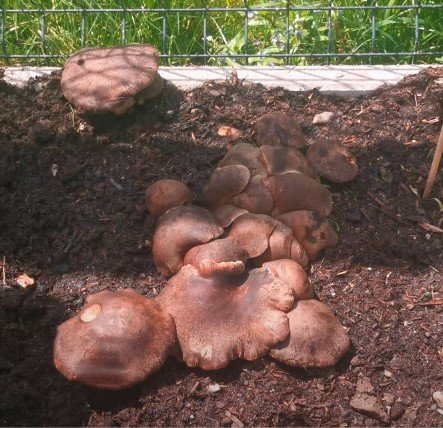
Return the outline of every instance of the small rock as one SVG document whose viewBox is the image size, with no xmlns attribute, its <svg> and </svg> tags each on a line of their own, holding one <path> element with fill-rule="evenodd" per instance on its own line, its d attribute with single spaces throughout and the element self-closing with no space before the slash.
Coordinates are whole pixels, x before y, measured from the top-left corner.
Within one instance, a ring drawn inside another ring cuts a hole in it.
<svg viewBox="0 0 443 428">
<path fill-rule="evenodd" d="M 383 400 L 386 404 L 388 406 L 392 406 L 394 404 L 395 400 L 395 396 L 393 394 L 389 393 L 384 393 L 383 396 Z"/>
<path fill-rule="evenodd" d="M 350 364 L 353 366 L 358 366 L 362 365 L 362 363 L 359 357 L 357 355 L 355 356 L 351 359 Z"/>
<path fill-rule="evenodd" d="M 433 398 L 439 408 L 443 409 L 443 391 L 435 391 L 432 395 Z"/>
<path fill-rule="evenodd" d="M 378 398 L 371 395 L 365 394 L 367 393 L 359 394 L 358 393 L 351 399 L 350 404 L 355 410 L 372 418 L 375 418 L 383 422 L 387 423 L 389 420 L 388 415 Z"/>
<path fill-rule="evenodd" d="M 391 368 L 398 369 L 400 369 L 402 366 L 402 362 L 401 358 L 397 355 L 394 355 L 393 357 L 388 364 Z"/>
<path fill-rule="evenodd" d="M 209 90 L 209 94 L 214 97 L 218 97 L 222 95 L 223 94 L 219 91 L 214 89 L 210 89 L 212 90 Z"/>
<path fill-rule="evenodd" d="M 391 409 L 390 416 L 392 421 L 395 421 L 401 418 L 405 412 L 406 406 L 401 402 L 398 401 L 394 403 Z"/>
<path fill-rule="evenodd" d="M 384 376 L 390 378 L 393 376 L 393 373 L 387 370 L 384 371 Z"/>
<path fill-rule="evenodd" d="M 17 283 L 23 291 L 24 290 L 28 291 L 34 288 L 35 283 L 34 279 L 30 277 L 25 273 L 24 273 L 15 278 L 15 279 Z"/>
<path fill-rule="evenodd" d="M 211 384 L 207 386 L 207 388 L 208 392 L 213 393 L 220 391 L 220 389 L 221 389 L 219 384 L 215 383 L 216 384 Z"/>
<path fill-rule="evenodd" d="M 195 115 L 199 113 L 201 111 L 197 108 L 192 108 L 190 111 L 191 114 Z"/>
<path fill-rule="evenodd" d="M 315 124 L 326 124 L 330 122 L 335 116 L 335 113 L 326 111 L 319 114 L 316 114 L 313 119 L 312 123 Z"/>
<path fill-rule="evenodd" d="M 371 383 L 369 378 L 365 377 L 363 377 L 357 381 L 356 388 L 356 392 L 359 393 L 370 393 L 374 392 L 374 389 Z"/>
</svg>

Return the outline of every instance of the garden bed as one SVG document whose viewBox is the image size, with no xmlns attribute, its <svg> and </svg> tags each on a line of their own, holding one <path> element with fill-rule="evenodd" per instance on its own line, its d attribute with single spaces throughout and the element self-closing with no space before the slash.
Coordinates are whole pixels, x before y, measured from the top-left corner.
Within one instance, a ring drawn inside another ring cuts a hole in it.
<svg viewBox="0 0 443 428">
<path fill-rule="evenodd" d="M 350 406 L 359 379 L 368 378 L 375 390 L 370 394 L 391 407 L 391 423 L 400 426 L 437 426 L 442 420 L 431 396 L 443 383 L 442 300 L 443 238 L 431 226 L 442 227 L 443 185 L 441 175 L 432 192 L 436 199 L 420 200 L 441 123 L 443 90 L 436 80 L 443 77 L 443 68 L 427 69 L 391 88 L 380 88 L 371 95 L 356 99 L 343 99 L 314 92 L 296 93 L 238 82 L 212 83 L 185 93 L 169 85 L 159 99 L 125 117 L 91 117 L 78 114 L 61 95 L 59 74 L 34 81 L 22 90 L 0 83 L 0 257 L 5 256 L 5 280 L 10 286 L 22 271 L 36 279 L 36 292 L 16 300 L 7 299 L 8 289 L 0 284 L 0 425 L 216 425 L 379 426 L 380 420 L 363 415 Z M 153 298 L 167 282 L 157 273 L 149 250 L 154 224 L 144 208 L 144 191 L 155 179 L 168 178 L 183 180 L 197 194 L 232 140 L 216 134 L 221 124 L 236 127 L 244 133 L 238 141 L 253 142 L 252 125 L 261 114 L 278 109 L 289 111 L 300 121 L 309 142 L 325 137 L 340 141 L 357 156 L 360 169 L 357 179 L 348 185 L 330 185 L 334 203 L 332 218 L 339 232 L 340 243 L 312 264 L 309 276 L 320 299 L 330 305 L 351 336 L 352 348 L 338 366 L 323 370 L 292 369 L 264 357 L 253 362 L 236 361 L 216 373 L 190 369 L 172 358 L 145 382 L 126 391 L 104 392 L 67 382 L 52 366 L 52 345 L 57 325 L 77 312 L 87 295 L 101 290 L 128 287 Z M 314 114 L 324 111 L 336 112 L 335 120 L 324 126 L 311 125 Z"/>
</svg>

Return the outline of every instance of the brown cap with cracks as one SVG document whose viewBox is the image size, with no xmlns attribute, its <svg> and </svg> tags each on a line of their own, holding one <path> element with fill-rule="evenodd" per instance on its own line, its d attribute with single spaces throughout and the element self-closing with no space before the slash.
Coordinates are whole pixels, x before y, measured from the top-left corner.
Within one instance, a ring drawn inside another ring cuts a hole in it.
<svg viewBox="0 0 443 428">
<path fill-rule="evenodd" d="M 254 125 L 254 129 L 256 136 L 256 140 L 259 146 L 265 145 L 282 146 L 289 146 L 299 149 L 305 147 L 305 139 L 301 127 L 297 121 L 282 111 L 276 111 L 261 116 Z"/>
<path fill-rule="evenodd" d="M 353 180 L 356 176 L 358 172 L 358 167 L 356 159 L 346 148 L 337 143 L 334 143 L 330 141 L 317 141 L 308 148 L 306 155 L 308 161 L 317 174 L 335 183 L 345 183 Z"/>
<path fill-rule="evenodd" d="M 301 173 L 288 173 L 283 175 L 271 176 L 266 180 L 266 184 L 274 198 L 275 204 L 273 215 L 276 215 L 296 210 L 309 210 L 314 211 L 323 216 L 328 216 L 332 209 L 332 198 L 331 194 L 327 188 Z"/>
<path fill-rule="evenodd" d="M 260 147 L 263 159 L 270 175 L 279 175 L 292 172 L 299 172 L 309 177 L 318 182 L 321 182 L 317 174 L 316 174 L 308 163 L 306 159 L 300 151 L 291 147 L 285 147 L 264 145 Z"/>
<path fill-rule="evenodd" d="M 223 229 L 218 223 L 212 213 L 200 207 L 190 205 L 190 206 L 177 207 L 173 208 L 167 212 L 158 220 L 152 243 L 152 251 L 154 262 L 159 272 L 166 276 L 170 276 L 176 273 L 183 265 L 183 260 L 186 253 L 194 246 L 206 243 L 222 235 Z"/>
<path fill-rule="evenodd" d="M 291 309 L 293 302 L 293 295 L 287 284 L 265 269 L 257 269 L 237 275 L 210 274 L 203 277 L 196 268 L 186 265 L 169 282 L 156 299 L 162 308 L 173 316 L 177 327 L 178 338 L 183 354 L 183 359 L 187 365 L 193 367 L 197 366 L 207 370 L 219 369 L 225 366 L 232 360 L 238 358 L 253 360 L 267 353 L 274 346 L 286 338 L 289 332 L 288 320 L 285 312 Z M 201 270 L 206 273 L 215 269 Z M 240 262 L 230 262 L 234 265 Z"/>
<path fill-rule="evenodd" d="M 203 191 L 203 200 L 205 204 L 211 207 L 223 205 L 232 197 L 243 191 L 246 187 L 250 178 L 250 173 L 246 166 L 240 165 L 230 165 L 216 168 L 205 185 Z"/>
<path fill-rule="evenodd" d="M 236 238 L 232 237 L 228 237 L 226 238 L 218 239 L 192 248 L 187 252 L 184 258 L 184 265 L 190 264 L 197 268 L 199 262 L 203 260 L 208 259 L 217 262 L 242 261 L 246 261 L 247 257 L 247 253 L 245 249 L 241 247 Z"/>
<path fill-rule="evenodd" d="M 326 248 L 335 246 L 338 241 L 338 236 L 328 221 L 312 211 L 300 210 L 286 213 L 278 216 L 278 220 L 291 228 L 293 235 L 300 244 L 305 250 L 308 256 L 309 260 L 315 260 L 317 257 L 320 251 Z"/>
<path fill-rule="evenodd" d="M 68 59 L 64 67 L 61 78 L 61 89 L 66 98 L 80 109 L 88 112 L 99 113 L 112 112 L 116 114 L 123 114 L 139 100 L 144 99 L 148 96 L 157 95 L 163 86 L 163 80 L 157 75 L 158 65 L 158 50 L 151 45 L 129 45 L 122 47 L 98 48 L 87 48 L 81 50 Z M 150 87 L 156 85 L 155 89 Z"/>
<path fill-rule="evenodd" d="M 224 158 L 220 161 L 219 166 L 220 167 L 231 165 L 242 165 L 248 168 L 252 176 L 259 175 L 263 177 L 267 177 L 268 173 L 266 168 L 262 161 L 262 157 L 259 148 L 247 143 L 236 143 L 227 153 Z"/>
<path fill-rule="evenodd" d="M 231 205 L 223 205 L 214 209 L 213 213 L 217 221 L 221 224 L 224 229 L 230 226 L 234 220 L 244 214 L 248 213 L 248 211 L 244 209 Z"/>
<path fill-rule="evenodd" d="M 263 177 L 258 175 L 251 178 L 247 186 L 242 192 L 228 200 L 229 204 L 237 206 L 251 212 L 259 214 L 270 214 L 274 205 L 274 201 L 270 191 L 266 187 Z"/>
<path fill-rule="evenodd" d="M 157 218 L 164 214 L 168 210 L 173 207 L 180 206 L 192 203 L 193 199 L 194 199 L 191 191 L 185 184 L 179 181 L 170 179 L 163 179 L 155 182 L 148 188 L 145 196 L 146 204 L 149 213 L 152 217 Z"/>
<path fill-rule="evenodd" d="M 115 292 L 103 291 L 87 297 L 85 305 L 76 316 L 61 324 L 58 328 L 54 348 L 54 360 L 56 368 L 69 380 L 83 383 L 96 388 L 116 390 L 126 388 L 144 380 L 152 373 L 160 368 L 176 343 L 175 325 L 171 316 L 165 312 L 154 302 L 129 289 L 120 289 Z"/>
<path fill-rule="evenodd" d="M 290 322 L 290 336 L 284 341 L 271 350 L 270 354 L 272 358 L 289 365 L 303 368 L 316 367 L 321 368 L 335 365 L 344 355 L 348 351 L 350 344 L 349 338 L 345 330 L 329 308 L 324 304 L 316 300 L 299 300 L 288 314 Z"/>
<path fill-rule="evenodd" d="M 268 269 L 275 275 L 287 283 L 293 291 L 295 300 L 306 300 L 314 298 L 314 290 L 305 271 L 299 264 L 292 260 L 288 259 L 281 259 L 264 263 L 263 267 Z"/>
<path fill-rule="evenodd" d="M 229 236 L 236 238 L 242 248 L 246 250 L 249 258 L 254 258 L 259 256 L 265 252 L 269 245 L 269 238 L 277 222 L 276 220 L 266 215 L 248 213 L 241 216 L 234 221 L 229 232 Z"/>
</svg>

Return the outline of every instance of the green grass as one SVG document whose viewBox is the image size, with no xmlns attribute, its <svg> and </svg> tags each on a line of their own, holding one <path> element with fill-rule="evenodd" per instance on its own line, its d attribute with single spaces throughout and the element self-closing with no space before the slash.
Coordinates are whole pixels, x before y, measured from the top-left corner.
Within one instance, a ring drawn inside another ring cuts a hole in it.
<svg viewBox="0 0 443 428">
<path fill-rule="evenodd" d="M 260 10 L 253 12 L 192 12 L 192 8 L 203 7 L 206 2 L 208 7 L 243 7 L 245 2 L 241 0 L 196 0 L 188 1 L 182 0 L 160 1 L 152 0 L 104 1 L 92 0 L 75 1 L 63 0 L 3 0 L 3 9 L 39 9 L 36 13 L 8 12 L 4 17 L 4 35 L 0 34 L 0 53 L 20 55 L 63 55 L 63 57 L 46 60 L 28 58 L 10 61 L 25 64 L 43 64 L 60 65 L 70 54 L 84 46 L 104 46 L 121 45 L 124 38 L 126 43 L 149 43 L 155 45 L 163 54 L 202 55 L 206 49 L 209 54 L 229 55 L 242 54 L 266 54 L 265 58 L 233 59 L 210 59 L 209 64 L 233 65 L 242 64 L 283 64 L 285 59 L 274 56 L 287 51 L 303 56 L 291 59 L 287 63 L 296 65 L 325 64 L 326 58 L 309 58 L 309 54 L 331 53 L 410 52 L 441 52 L 443 48 L 443 9 L 421 9 L 418 18 L 420 36 L 418 45 L 415 45 L 415 25 L 417 17 L 414 10 L 387 9 L 375 11 L 361 9 L 332 11 L 315 10 L 291 11 Z M 42 9 L 120 8 L 123 4 L 128 8 L 145 8 L 148 12 L 128 13 L 115 12 L 87 13 L 42 13 Z M 251 8 L 286 7 L 286 0 L 253 0 L 248 3 Z M 353 57 L 330 58 L 330 64 L 363 64 L 371 62 L 368 57 Z M 411 63 L 411 56 L 400 57 L 390 55 L 372 58 L 372 63 Z M 331 3 L 337 6 L 372 6 L 376 0 L 338 0 Z M 178 65 L 192 63 L 201 64 L 204 60 L 200 58 L 176 58 L 162 61 L 164 65 Z M 387 6 L 410 5 L 419 0 L 379 0 L 376 4 Z M 289 1 L 290 5 L 328 6 L 331 2 L 327 0 L 311 1 Z M 441 55 L 431 55 L 417 58 L 414 62 L 423 63 L 442 61 Z M 185 8 L 185 12 L 149 12 L 150 8 L 162 8 L 165 4 L 170 8 Z M 441 4 L 441 0 L 421 0 L 420 4 Z M 207 23 L 206 41 L 204 41 L 204 15 Z M 375 38 L 372 37 L 372 24 L 375 20 Z M 328 33 L 333 37 L 328 43 Z M 245 32 L 245 20 L 249 23 Z M 163 26 L 167 32 L 163 38 Z"/>
</svg>

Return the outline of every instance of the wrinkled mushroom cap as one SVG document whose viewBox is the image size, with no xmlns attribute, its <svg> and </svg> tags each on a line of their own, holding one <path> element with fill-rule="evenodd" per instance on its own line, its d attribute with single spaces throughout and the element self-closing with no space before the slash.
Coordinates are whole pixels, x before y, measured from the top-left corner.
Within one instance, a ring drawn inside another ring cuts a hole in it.
<svg viewBox="0 0 443 428">
<path fill-rule="evenodd" d="M 172 317 L 161 309 L 155 302 L 144 297 L 129 289 L 122 289 L 115 292 L 103 291 L 87 297 L 85 305 L 78 314 L 58 327 L 54 348 L 54 360 L 56 368 L 69 380 L 83 383 L 96 388 L 117 390 L 129 387 L 144 380 L 152 373 L 160 368 L 176 342 L 175 326 Z"/>
<path fill-rule="evenodd" d="M 338 241 L 338 236 L 328 221 L 312 211 L 300 210 L 286 213 L 279 216 L 277 219 L 292 229 L 292 233 L 295 238 L 305 250 L 308 256 L 309 260 L 314 260 L 318 257 L 319 252 L 326 248 L 332 247 L 336 245 Z"/>
<path fill-rule="evenodd" d="M 183 265 L 185 255 L 192 247 L 206 243 L 222 235 L 223 229 L 218 223 L 212 213 L 200 207 L 190 205 L 172 208 L 168 211 L 158 220 L 152 242 L 152 252 L 154 262 L 159 272 L 166 276 L 170 276 L 176 273 Z"/>
<path fill-rule="evenodd" d="M 265 262 L 274 260 L 285 259 L 290 258 L 291 250 L 292 243 L 294 238 L 293 238 L 291 229 L 280 222 L 276 221 L 273 229 L 269 237 L 269 244 L 266 250 L 258 257 L 254 259 L 255 265 L 260 266 Z"/>
<path fill-rule="evenodd" d="M 230 165 L 242 165 L 248 168 L 252 177 L 258 175 L 263 177 L 267 177 L 268 173 L 266 168 L 262 161 L 260 149 L 248 143 L 238 143 L 229 150 L 225 156 L 219 163 L 219 167 L 224 167 Z"/>
<path fill-rule="evenodd" d="M 223 205 L 232 197 L 243 191 L 248 184 L 250 177 L 250 173 L 247 167 L 240 165 L 230 165 L 216 168 L 205 185 L 203 191 L 203 200 L 205 204 L 211 207 Z"/>
<path fill-rule="evenodd" d="M 299 264 L 292 260 L 288 259 L 281 259 L 267 262 L 263 264 L 263 267 L 268 269 L 275 275 L 287 283 L 291 288 L 294 294 L 295 300 L 306 300 L 314 298 L 314 290 L 305 271 Z"/>
<path fill-rule="evenodd" d="M 248 213 L 248 211 L 244 209 L 231 205 L 223 205 L 214 209 L 213 213 L 217 221 L 225 228 L 229 227 L 235 219 L 244 214 Z"/>
<path fill-rule="evenodd" d="M 98 48 L 87 48 L 81 50 L 69 58 L 64 67 L 61 78 L 61 89 L 66 98 L 80 109 L 84 111 L 96 113 L 112 112 L 116 114 L 121 114 L 127 111 L 138 99 L 157 93 L 158 89 L 149 89 L 151 85 L 162 86 L 164 81 L 157 75 L 158 63 L 158 50 L 150 45 L 129 45 L 122 47 Z"/>
<path fill-rule="evenodd" d="M 290 322 L 290 336 L 284 341 L 271 350 L 270 354 L 272 358 L 291 366 L 302 367 L 306 368 L 313 367 L 327 367 L 335 365 L 344 355 L 348 351 L 350 344 L 349 338 L 345 330 L 329 308 L 324 304 L 316 300 L 299 300 L 288 314 Z"/>
<path fill-rule="evenodd" d="M 332 209 L 332 196 L 328 189 L 305 175 L 300 173 L 288 173 L 283 175 L 271 176 L 266 180 L 266 184 L 274 198 L 275 204 L 273 215 L 276 215 L 297 210 L 308 210 L 313 211 L 322 216 L 328 216 Z"/>
<path fill-rule="evenodd" d="M 200 275 L 199 271 L 190 265 L 186 265 L 170 281 L 157 297 L 156 300 L 162 308 L 173 316 L 177 327 L 177 333 L 184 360 L 189 367 L 197 366 L 207 370 L 219 369 L 225 366 L 232 360 L 238 358 L 253 360 L 267 353 L 271 347 L 285 339 L 289 332 L 288 320 L 285 313 L 293 306 L 293 295 L 286 283 L 277 278 L 265 269 L 255 269 L 236 276 L 219 274 L 207 277 Z M 230 262 L 234 265 L 240 262 Z"/>
<path fill-rule="evenodd" d="M 264 162 L 270 175 L 279 175 L 292 172 L 299 172 L 309 177 L 318 182 L 321 180 L 311 167 L 306 159 L 300 151 L 294 148 L 290 147 L 263 145 L 260 148 Z"/>
<path fill-rule="evenodd" d="M 317 174 L 335 183 L 343 183 L 351 181 L 355 178 L 358 172 L 358 168 L 356 158 L 344 147 L 336 143 L 329 141 L 317 141 L 308 148 L 306 155 L 308 161 Z"/>
<path fill-rule="evenodd" d="M 197 267 L 200 262 L 207 259 L 217 262 L 241 261 L 245 262 L 247 258 L 247 253 L 245 249 L 241 247 L 236 238 L 232 237 L 225 237 L 227 238 L 217 239 L 212 241 L 192 248 L 187 252 L 184 258 L 184 265 L 190 264 Z"/>
<path fill-rule="evenodd" d="M 301 127 L 297 121 L 290 116 L 283 112 L 278 111 L 265 114 L 258 119 L 254 126 L 257 144 L 260 146 L 264 145 L 281 146 L 289 146 L 299 149 L 305 147 L 305 139 Z"/>
<path fill-rule="evenodd" d="M 168 210 L 171 208 L 192 203 L 193 199 L 194 199 L 191 191 L 185 184 L 179 181 L 170 179 L 163 179 L 155 182 L 149 187 L 145 195 L 146 205 L 149 213 L 152 217 L 157 218 L 164 214 Z"/>
</svg>

